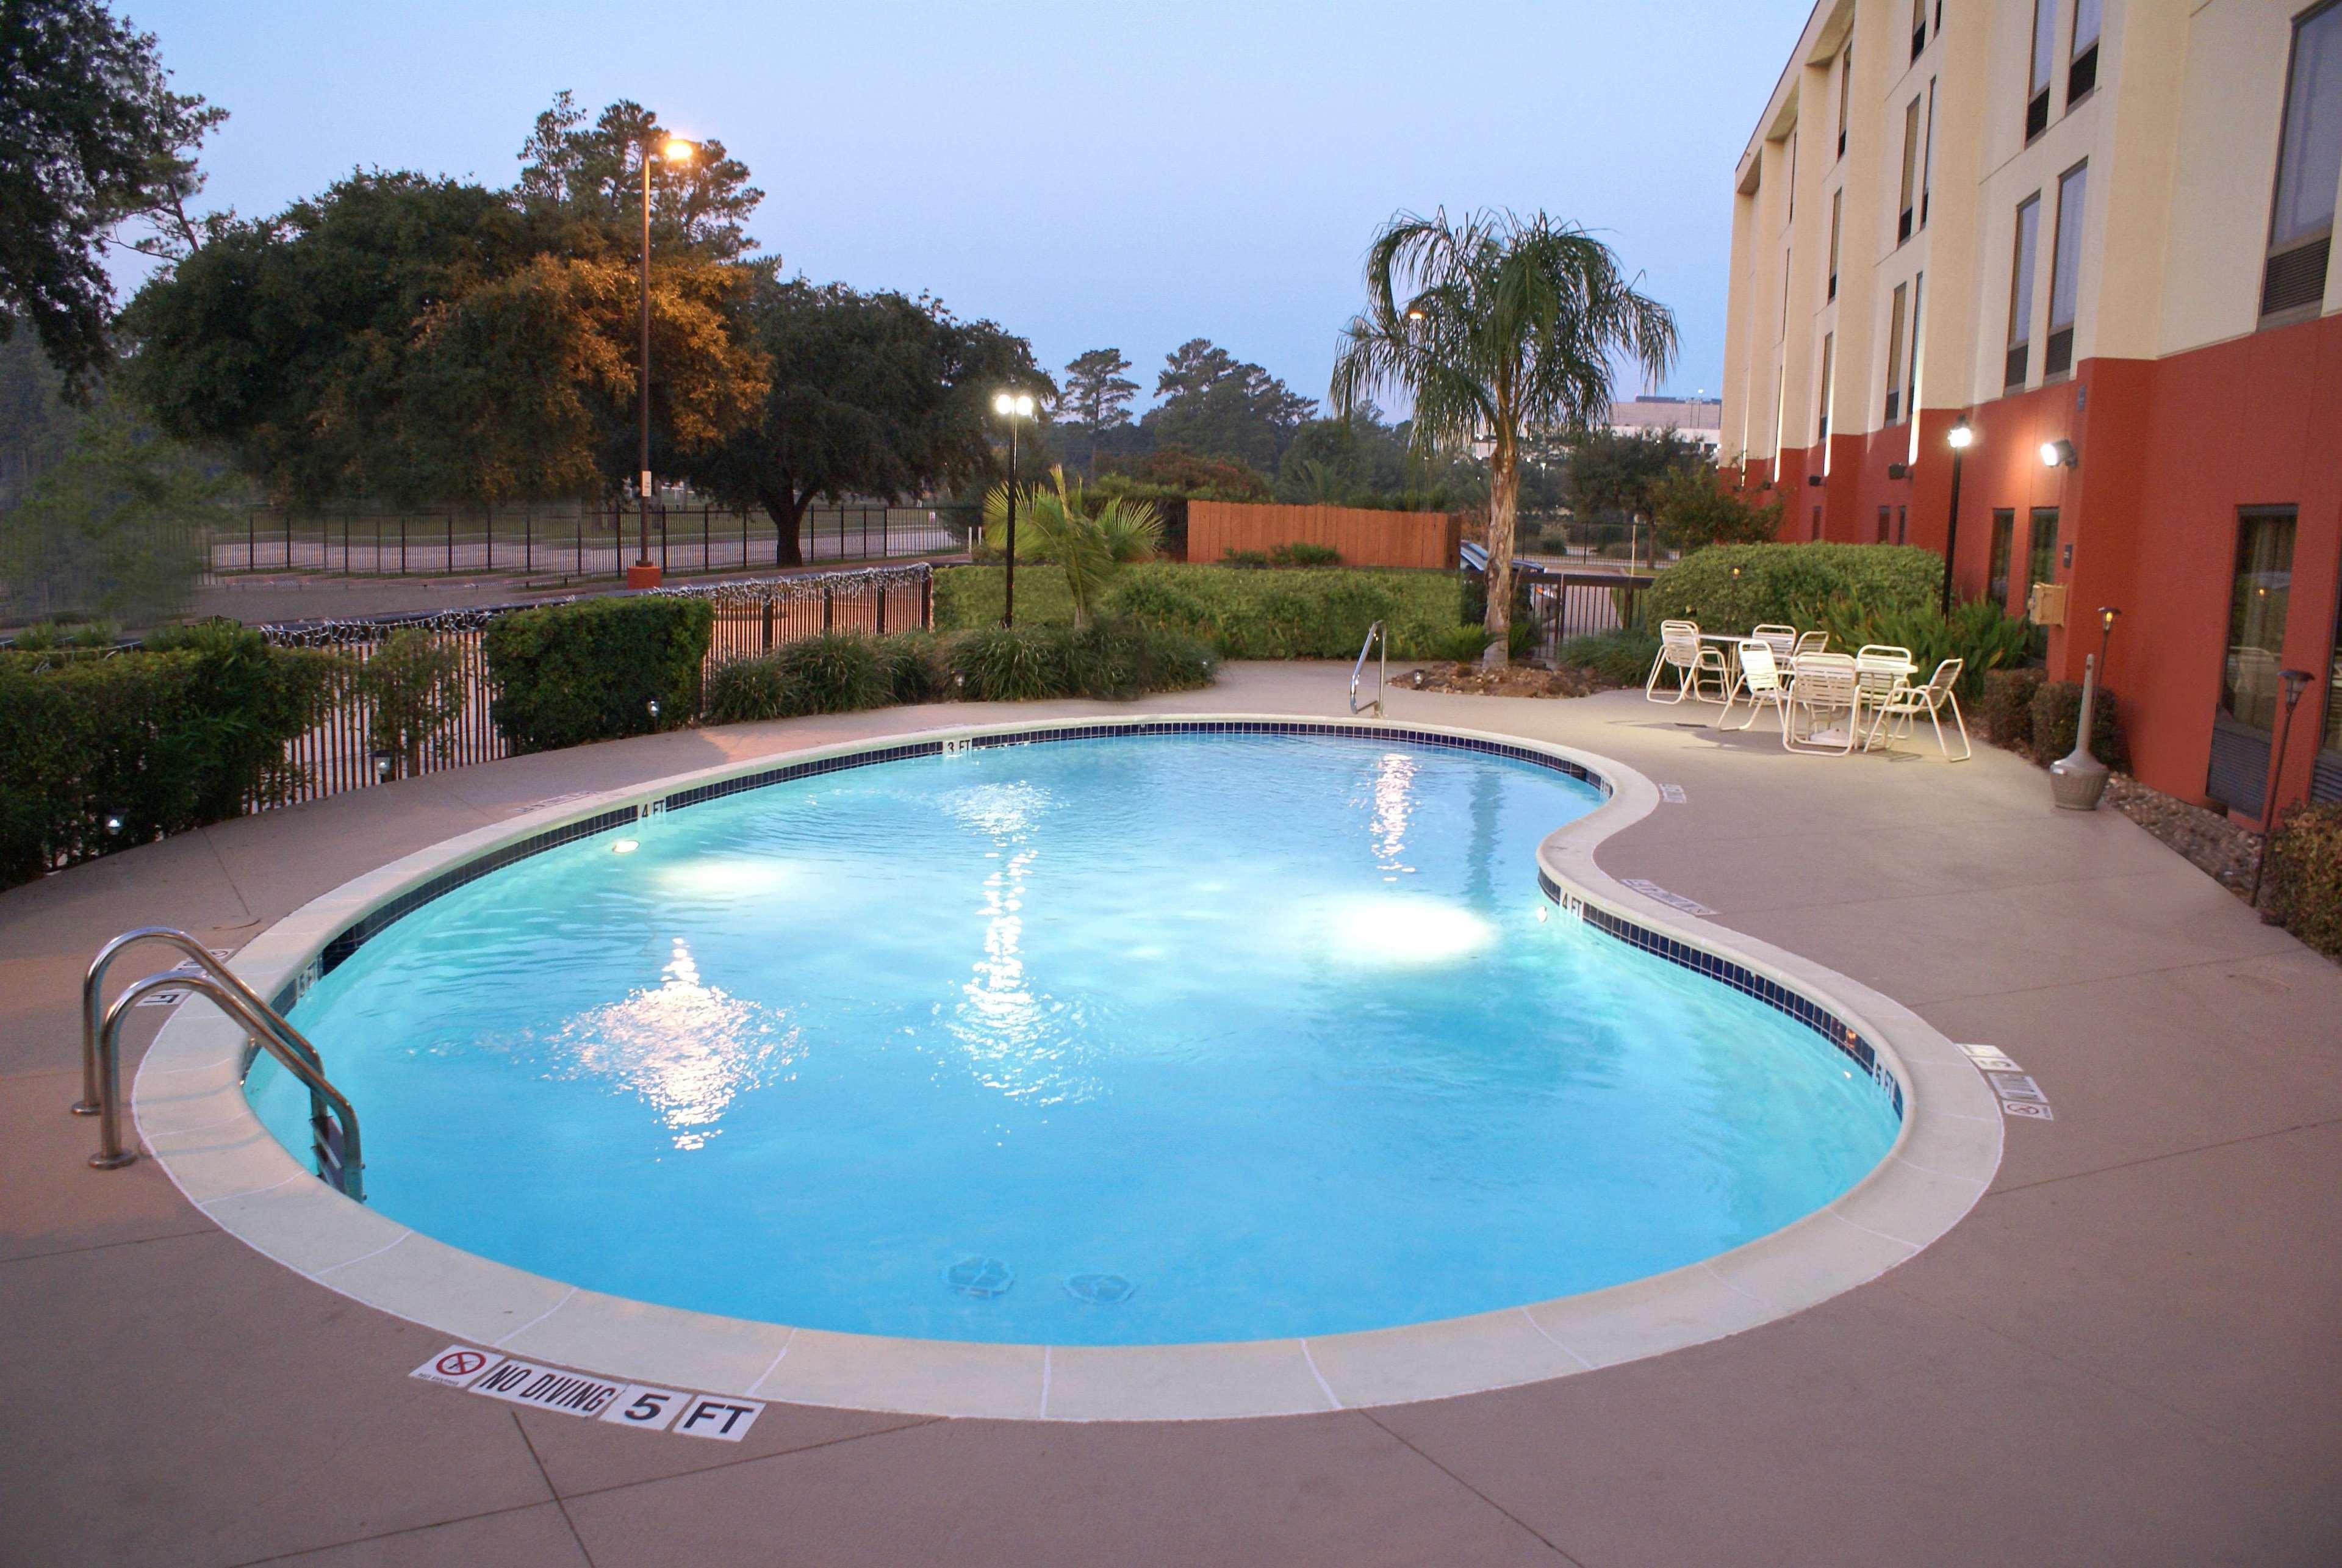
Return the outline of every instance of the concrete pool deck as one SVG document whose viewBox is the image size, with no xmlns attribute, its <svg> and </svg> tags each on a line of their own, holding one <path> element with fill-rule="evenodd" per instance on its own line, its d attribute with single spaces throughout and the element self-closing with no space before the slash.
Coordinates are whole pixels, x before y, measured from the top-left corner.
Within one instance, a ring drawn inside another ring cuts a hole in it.
<svg viewBox="0 0 2342 1568">
<path fill-rule="evenodd" d="M 896 1416 L 774 1403 L 736 1447 L 524 1411 L 407 1378 L 448 1336 L 360 1306 L 247 1250 L 185 1201 L 151 1160 L 117 1173 L 86 1170 L 92 1124 L 63 1113 L 77 1091 L 75 987 L 89 952 L 121 929 L 161 920 L 228 949 L 355 874 L 565 795 L 621 787 L 752 755 L 946 724 L 1133 712 L 1116 705 L 948 706 L 668 735 L 454 771 L 185 835 L 0 896 L 1 1215 L 0 1562 L 247 1563 L 309 1552 L 316 1563 L 643 1563 L 1162 1560 L 1255 1562 L 2325 1561 L 2342 1550 L 2342 970 L 2300 948 L 2118 815 L 2054 813 L 2040 772 L 1990 749 L 1956 768 L 1907 744 L 1899 759 L 1789 757 L 1768 736 L 1721 736 L 1629 693 L 1566 703 L 1394 693 L 1391 718 L 1543 739 L 1612 757 L 1684 794 L 1600 847 L 1599 865 L 1712 908 L 1716 922 L 1821 963 L 1905 1003 L 1955 1040 L 1997 1045 L 2040 1083 L 2056 1120 L 2009 1120 L 2004 1161 L 1985 1200 L 1943 1240 L 1874 1282 L 1736 1337 L 1566 1379 L 1426 1403 L 1236 1422 L 1085 1426 Z M 1216 689 L 1139 704 L 1139 711 L 1343 713 L 1346 671 L 1309 665 L 1232 667 Z"/>
</svg>

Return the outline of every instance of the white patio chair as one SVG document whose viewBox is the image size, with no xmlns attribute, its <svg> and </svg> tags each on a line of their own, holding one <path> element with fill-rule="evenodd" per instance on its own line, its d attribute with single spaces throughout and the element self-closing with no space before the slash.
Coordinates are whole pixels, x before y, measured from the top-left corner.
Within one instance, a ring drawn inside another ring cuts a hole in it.
<svg viewBox="0 0 2342 1568">
<path fill-rule="evenodd" d="M 1646 700 L 1676 705 L 1688 697 L 1700 700 L 1727 700 L 1729 675 L 1720 652 L 1701 640 L 1696 622 L 1668 619 L 1661 625 L 1661 647 L 1646 683 Z M 1666 672 L 1673 670 L 1677 681 L 1672 696 L 1661 697 L 1656 694 Z M 1703 689 L 1703 682 L 1713 682 L 1713 696 Z"/>
<path fill-rule="evenodd" d="M 1942 754 L 1950 763 L 1970 759 L 1972 749 L 1954 689 L 1964 665 L 1964 658 L 1954 658 L 1942 660 L 1927 684 L 1915 687 L 1904 682 L 1876 711 L 1871 739 L 1875 740 L 1883 727 L 1889 735 L 1912 733 L 1918 715 L 1929 716 Z M 1940 717 L 1947 709 L 1950 713 L 1964 750 L 1958 758 L 1951 757 Z"/>
<path fill-rule="evenodd" d="M 1858 703 L 1863 711 L 1873 712 L 1887 704 L 1899 688 L 1907 686 L 1917 667 L 1908 648 L 1894 645 L 1865 645 L 1854 655 Z M 1876 738 L 1875 725 L 1864 737 L 1866 750 Z"/>
<path fill-rule="evenodd" d="M 1798 634 L 1793 652 L 1797 656 L 1828 652 L 1828 633 L 1824 630 L 1815 630 Z"/>
<path fill-rule="evenodd" d="M 1752 638 L 1739 644 L 1739 677 L 1716 724 L 1719 729 L 1751 729 L 1766 704 L 1770 704 L 1786 729 L 1787 721 L 1785 705 L 1788 692 L 1769 643 Z M 1747 721 L 1737 726 L 1728 722 L 1736 695 L 1746 694 L 1750 703 Z"/>
<path fill-rule="evenodd" d="M 1750 637 L 1769 646 L 1774 655 L 1777 667 L 1786 666 L 1797 650 L 1799 634 L 1794 627 L 1775 623 L 1765 623 L 1753 628 Z"/>
<path fill-rule="evenodd" d="M 1847 755 L 1852 749 L 1857 734 L 1858 688 L 1854 657 L 1843 654 L 1816 653 L 1798 656 L 1783 709 L 1783 739 L 1785 749 Z M 1843 725 L 1843 741 L 1823 739 L 1837 733 L 1837 726 Z"/>
</svg>

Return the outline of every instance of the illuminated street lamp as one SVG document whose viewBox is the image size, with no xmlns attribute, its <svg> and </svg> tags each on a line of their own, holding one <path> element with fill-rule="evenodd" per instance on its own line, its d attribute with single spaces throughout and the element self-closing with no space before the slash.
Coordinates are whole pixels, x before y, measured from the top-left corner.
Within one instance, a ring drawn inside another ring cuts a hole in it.
<svg viewBox="0 0 2342 1568">
<path fill-rule="evenodd" d="M 696 155 L 696 145 L 679 137 L 667 137 L 661 152 L 655 153 L 646 145 L 641 153 L 643 188 L 640 276 L 638 387 L 639 463 L 638 467 L 638 560 L 627 570 L 627 586 L 632 588 L 656 588 L 662 578 L 661 569 L 651 561 L 648 551 L 648 512 L 651 495 L 649 380 L 651 316 L 650 309 L 651 164 L 661 160 L 672 165 L 687 163 Z"/>
<path fill-rule="evenodd" d="M 995 411 L 1008 421 L 1009 441 L 1006 489 L 1006 559 L 1003 628 L 1013 627 L 1016 516 L 1016 454 L 1019 422 L 1033 416 L 1036 406 L 1032 395 L 1002 390 L 994 397 Z"/>
<path fill-rule="evenodd" d="M 1952 451 L 1952 465 L 1945 566 L 1939 608 L 1947 616 L 1950 610 L 1961 488 L 1962 467 L 1965 452 L 1973 443 L 1976 432 L 1963 415 L 1947 435 L 1947 441 Z"/>
</svg>

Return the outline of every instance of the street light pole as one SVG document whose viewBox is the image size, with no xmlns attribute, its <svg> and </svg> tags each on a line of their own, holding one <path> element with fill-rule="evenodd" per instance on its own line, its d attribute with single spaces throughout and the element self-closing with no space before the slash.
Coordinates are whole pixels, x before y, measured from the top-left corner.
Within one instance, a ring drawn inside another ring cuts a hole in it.
<svg viewBox="0 0 2342 1568">
<path fill-rule="evenodd" d="M 995 407 L 1009 423 L 1009 441 L 1006 508 L 1006 553 L 1003 628 L 1013 628 L 1017 503 L 1016 475 L 1018 426 L 1021 418 L 1031 416 L 1036 405 L 1030 394 L 1013 394 L 1003 390 L 995 397 Z"/>
<path fill-rule="evenodd" d="M 656 156 L 646 142 L 641 149 L 642 179 L 642 219 L 639 266 L 638 428 L 638 559 L 628 570 L 626 580 L 630 588 L 656 588 L 663 578 L 661 569 L 651 561 L 648 551 L 648 514 L 651 493 L 649 381 L 651 331 L 650 286 L 651 204 L 652 200 L 651 166 Z M 665 144 L 667 161 L 681 161 L 692 156 L 692 143 L 672 137 Z"/>
<path fill-rule="evenodd" d="M 1974 438 L 1972 428 L 1963 415 L 1946 437 L 1952 449 L 1952 469 L 1946 550 L 1946 558 L 1939 608 L 1942 613 L 1948 616 L 1951 605 L 1964 453 Z"/>
</svg>

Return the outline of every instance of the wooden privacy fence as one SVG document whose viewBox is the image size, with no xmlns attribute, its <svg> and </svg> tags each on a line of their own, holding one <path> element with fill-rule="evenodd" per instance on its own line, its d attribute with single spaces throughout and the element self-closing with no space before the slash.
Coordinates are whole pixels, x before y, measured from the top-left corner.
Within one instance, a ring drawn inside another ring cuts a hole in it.
<svg viewBox="0 0 2342 1568">
<path fill-rule="evenodd" d="M 1334 548 L 1345 565 L 1421 568 L 1454 568 L 1461 537 L 1460 518 L 1453 514 L 1396 511 L 1322 506 L 1231 503 L 1194 499 L 1187 508 L 1187 559 L 1199 563 L 1218 563 L 1228 550 L 1266 553 L 1281 545 L 1305 544 Z"/>
<path fill-rule="evenodd" d="M 493 719 L 495 690 L 482 644 L 488 627 L 503 614 L 576 600 L 573 598 L 353 619 L 322 619 L 258 627 L 273 644 L 324 649 L 336 656 L 310 727 L 287 744 L 292 786 L 280 803 L 295 803 L 385 782 L 407 771 L 407 759 L 391 755 L 378 736 L 360 674 L 384 644 L 397 631 L 418 628 L 457 653 L 463 699 L 454 716 L 424 741 L 415 771 L 433 771 L 504 758 L 511 749 Z M 715 623 L 705 668 L 828 631 L 862 630 L 878 634 L 932 626 L 932 568 L 921 564 L 662 588 L 656 594 L 706 598 L 715 608 Z"/>
</svg>

